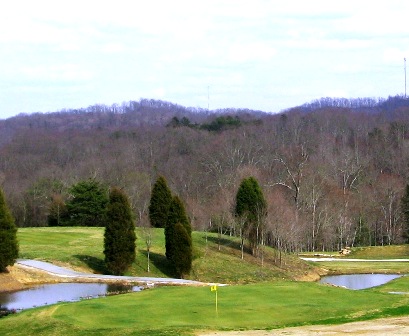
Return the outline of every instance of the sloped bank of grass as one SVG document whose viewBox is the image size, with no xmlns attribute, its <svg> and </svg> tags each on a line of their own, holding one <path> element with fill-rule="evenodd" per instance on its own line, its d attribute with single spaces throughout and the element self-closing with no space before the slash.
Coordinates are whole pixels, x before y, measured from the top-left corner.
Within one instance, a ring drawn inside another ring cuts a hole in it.
<svg viewBox="0 0 409 336">
<path fill-rule="evenodd" d="M 409 262 L 402 262 L 386 261 L 386 260 L 381 262 L 377 261 L 372 262 L 370 261 L 361 261 L 355 262 L 343 261 L 325 262 L 321 262 L 315 263 L 328 270 L 328 274 L 368 274 L 372 273 L 389 274 L 405 274 L 409 273 Z"/>
<path fill-rule="evenodd" d="M 351 253 L 346 256 L 341 256 L 337 255 L 338 259 L 337 261 L 322 261 L 311 264 L 320 266 L 328 270 L 328 274 L 355 274 L 359 273 L 364 274 L 372 273 L 405 274 L 409 273 L 409 244 L 405 245 L 376 246 L 360 247 L 355 247 L 351 249 Z M 343 261 L 343 259 L 361 259 L 364 261 Z M 328 255 L 336 255 L 336 252 L 329 252 Z M 395 261 L 392 259 L 401 259 L 406 261 Z M 306 253 L 307 256 L 313 256 L 313 253 Z"/>
<path fill-rule="evenodd" d="M 374 291 L 354 291 L 322 285 L 315 283 L 280 281 L 280 282 L 222 287 L 218 287 L 218 314 L 215 309 L 215 294 L 207 287 L 163 287 L 136 293 L 79 302 L 62 304 L 26 311 L 0 320 L 0 329 L 4 335 L 111 335 L 191 335 L 200 330 L 236 330 L 269 329 L 308 324 L 341 323 L 349 321 L 405 314 L 409 314 L 409 297 L 382 293 Z"/>
<path fill-rule="evenodd" d="M 303 252 L 298 255 L 306 257 L 314 257 L 318 256 L 323 257 L 335 257 L 341 259 L 339 260 L 352 258 L 357 259 L 375 259 L 379 260 L 386 259 L 409 259 L 409 243 L 404 245 L 394 245 L 374 246 L 354 247 L 350 249 L 351 253 L 347 255 L 341 255 L 338 251 L 314 252 Z"/>
<path fill-rule="evenodd" d="M 369 259 L 409 259 L 409 244 L 404 245 L 393 245 L 379 246 L 357 247 L 353 248 L 351 253 L 348 257 L 352 258 Z"/>
<path fill-rule="evenodd" d="M 395 279 L 381 286 L 371 288 L 370 290 L 375 292 L 390 293 L 398 293 L 404 295 L 409 295 L 409 278 L 408 274 L 403 276 Z"/>
<path fill-rule="evenodd" d="M 241 259 L 239 242 L 237 238 L 226 236 L 218 237 L 215 233 L 193 232 L 194 260 L 190 279 L 208 282 L 233 283 L 248 283 L 264 281 L 274 281 L 278 279 L 298 279 L 310 274 L 317 275 L 319 269 L 304 262 L 295 256 L 283 256 L 281 265 L 275 264 L 276 251 L 270 248 L 265 248 L 263 266 L 260 259 L 255 258 L 248 253 L 244 254 L 244 260 Z M 43 228 L 22 228 L 18 230 L 18 237 L 20 245 L 20 258 L 37 259 L 52 262 L 62 266 L 68 266 L 84 271 L 98 273 L 106 273 L 103 251 L 103 228 L 70 227 L 47 227 Z M 136 259 L 126 275 L 158 277 L 171 277 L 175 276 L 165 256 L 165 245 L 163 229 L 152 229 L 148 231 L 137 227 L 137 250 Z M 148 233 L 152 236 L 152 243 L 150 257 L 150 273 L 147 272 L 148 259 L 146 249 L 145 238 Z"/>
</svg>

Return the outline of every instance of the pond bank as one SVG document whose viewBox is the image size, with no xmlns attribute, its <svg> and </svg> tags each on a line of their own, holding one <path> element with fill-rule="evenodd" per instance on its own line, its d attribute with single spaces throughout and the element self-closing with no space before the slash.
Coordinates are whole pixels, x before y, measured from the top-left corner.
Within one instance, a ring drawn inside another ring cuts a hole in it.
<svg viewBox="0 0 409 336">
<path fill-rule="evenodd" d="M 34 285 L 49 283 L 54 283 L 61 282 L 61 280 L 44 272 L 38 270 L 25 268 L 17 264 L 7 267 L 8 273 L 0 273 L 0 292 L 8 292 L 20 290 L 25 289 Z"/>
<path fill-rule="evenodd" d="M 132 284 L 137 284 L 144 287 L 151 287 L 161 285 L 170 285 L 205 286 L 214 285 L 217 283 L 207 283 L 196 281 L 182 279 L 143 277 L 121 276 L 116 276 L 78 272 L 71 269 L 61 267 L 45 262 L 34 260 L 20 260 L 13 266 L 8 268 L 9 273 L 0 273 L 0 292 L 5 292 L 23 289 L 33 285 L 44 284 L 75 282 L 113 283 Z"/>
</svg>

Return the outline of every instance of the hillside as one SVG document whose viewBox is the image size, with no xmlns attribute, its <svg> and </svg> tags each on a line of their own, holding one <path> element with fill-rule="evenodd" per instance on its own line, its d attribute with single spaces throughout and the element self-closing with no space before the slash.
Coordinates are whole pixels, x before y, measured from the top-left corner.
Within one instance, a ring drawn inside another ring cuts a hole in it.
<svg viewBox="0 0 409 336">
<path fill-rule="evenodd" d="M 259 181 L 268 202 L 268 217 L 266 223 L 266 244 L 282 251 L 319 250 L 337 250 L 344 246 L 384 245 L 404 242 L 406 229 L 402 220 L 400 201 L 409 176 L 409 108 L 406 100 L 401 97 L 394 97 L 384 100 L 347 101 L 332 99 L 307 107 L 298 107 L 273 115 L 258 111 L 240 110 L 207 111 L 159 101 L 145 100 L 107 107 L 98 105 L 78 110 L 69 110 L 46 114 L 22 115 L 0 122 L 0 182 L 19 228 L 45 226 L 51 198 L 56 195 L 64 199 L 69 199 L 68 188 L 78 181 L 94 178 L 109 186 L 123 187 L 130 199 L 138 226 L 146 226 L 151 187 L 159 173 L 165 176 L 173 193 L 178 194 L 185 203 L 194 228 L 199 230 L 234 232 L 236 224 L 231 212 L 239 183 L 245 177 L 252 175 Z M 220 120 L 227 127 L 219 127 Z"/>
<path fill-rule="evenodd" d="M 194 259 L 192 272 L 189 279 L 207 282 L 231 283 L 231 284 L 260 282 L 265 281 L 275 281 L 281 279 L 294 279 L 317 280 L 320 270 L 309 265 L 296 257 L 282 254 L 280 263 L 280 256 L 274 249 L 266 247 L 265 250 L 263 263 L 246 252 L 243 261 L 240 256 L 239 240 L 228 236 L 219 237 L 213 233 L 193 232 Z M 58 265 L 66 266 L 83 271 L 94 273 L 107 273 L 104 263 L 103 246 L 103 228 L 24 228 L 19 230 L 18 236 L 20 243 L 20 259 L 36 259 L 52 262 Z M 164 238 L 163 229 L 152 229 L 148 232 L 140 227 L 137 231 L 137 258 L 127 275 L 157 277 L 175 277 L 165 257 Z M 152 238 L 152 244 L 150 256 L 150 272 L 147 272 L 148 262 L 145 243 L 145 238 L 149 233 Z"/>
</svg>

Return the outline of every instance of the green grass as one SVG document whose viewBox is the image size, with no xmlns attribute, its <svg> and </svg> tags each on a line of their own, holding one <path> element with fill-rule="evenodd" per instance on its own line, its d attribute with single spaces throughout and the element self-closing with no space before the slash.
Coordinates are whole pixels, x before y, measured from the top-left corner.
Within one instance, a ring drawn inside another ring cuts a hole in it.
<svg viewBox="0 0 409 336">
<path fill-rule="evenodd" d="M 240 257 L 239 239 L 224 236 L 220 241 L 220 251 L 217 234 L 198 232 L 193 232 L 194 260 L 190 279 L 208 282 L 233 283 L 248 283 L 281 279 L 290 279 L 297 276 L 301 276 L 315 268 L 301 261 L 295 256 L 284 256 L 282 265 L 278 267 L 274 261 L 275 251 L 270 248 L 266 248 L 264 266 L 261 265 L 261 261 L 246 253 L 243 261 Z M 107 273 L 104 263 L 103 246 L 103 228 L 68 227 L 60 227 L 56 228 L 19 228 L 18 233 L 20 248 L 20 258 L 35 259 L 52 262 L 59 265 L 72 267 L 95 273 Z M 165 246 L 163 229 L 151 229 L 152 243 L 150 258 L 150 273 L 147 272 L 147 256 L 143 229 L 137 228 L 137 248 L 136 259 L 126 275 L 164 277 L 174 277 L 175 275 L 165 256 Z"/>
<path fill-rule="evenodd" d="M 388 246 L 379 246 L 359 247 L 353 248 L 351 253 L 348 257 L 354 258 L 367 259 L 409 259 L 409 245 L 392 245 Z"/>
<path fill-rule="evenodd" d="M 387 293 L 393 292 L 406 293 L 409 295 L 409 276 L 401 276 L 403 277 L 397 278 L 381 286 L 372 288 L 371 287 L 371 291 Z"/>
<path fill-rule="evenodd" d="M 390 246 L 380 246 L 360 247 L 352 248 L 350 254 L 346 256 L 339 256 L 340 261 L 332 262 L 324 262 L 322 261 L 317 264 L 326 269 L 332 274 L 372 273 L 395 273 L 400 274 L 409 273 L 409 245 L 392 245 Z M 386 260 L 381 262 L 377 261 L 351 262 L 341 260 L 346 258 L 361 259 Z M 408 259 L 408 262 L 399 262 L 389 261 L 386 259 Z M 326 252 L 330 255 L 337 255 L 337 252 Z M 304 255 L 310 255 L 310 253 Z"/>
<path fill-rule="evenodd" d="M 396 315 L 409 314 L 409 296 L 387 294 L 372 290 L 354 291 L 313 283 L 282 281 L 271 283 L 218 287 L 218 315 L 215 310 L 215 293 L 210 291 L 209 287 L 163 287 L 130 294 L 51 306 L 29 310 L 0 320 L 2 335 L 127 335 L 190 335 L 196 330 L 234 330 L 269 329 L 308 324 L 335 323 Z"/>
<path fill-rule="evenodd" d="M 308 324 L 342 323 L 350 321 L 409 314 L 409 295 L 393 295 L 391 291 L 406 292 L 409 287 L 409 276 L 397 279 L 383 286 L 366 290 L 354 291 L 313 283 L 290 281 L 293 277 L 302 275 L 314 269 L 313 265 L 301 261 L 295 256 L 284 256 L 282 266 L 278 268 L 274 261 L 276 251 L 266 247 L 264 265 L 246 252 L 244 260 L 240 259 L 239 243 L 237 239 L 225 236 L 219 241 L 217 235 L 193 231 L 194 257 L 193 270 L 190 278 L 203 281 L 239 284 L 261 282 L 256 284 L 219 287 L 218 293 L 219 303 L 218 315 L 215 310 L 215 293 L 210 291 L 209 287 L 162 287 L 134 293 L 73 303 L 67 303 L 29 310 L 0 319 L 0 329 L 3 335 L 139 335 L 191 335 L 200 330 L 234 330 L 269 329 Z M 79 268 L 94 272 L 105 272 L 103 257 L 103 228 L 80 228 L 23 228 L 18 231 L 21 258 L 38 259 Z M 152 229 L 151 272 L 147 273 L 147 259 L 142 230 L 137 228 L 137 258 L 127 274 L 143 276 L 174 276 L 165 258 L 163 229 Z M 408 263 L 384 262 L 338 262 L 317 264 L 329 268 L 334 273 L 408 272 Z M 363 256 L 374 259 L 404 257 L 406 245 L 398 248 L 354 249 L 352 257 L 357 258 Z"/>
<path fill-rule="evenodd" d="M 319 262 L 318 264 L 322 267 L 328 270 L 330 274 L 354 274 L 361 273 L 359 274 L 378 273 L 390 274 L 393 273 L 400 274 L 409 273 L 409 262 L 391 262 L 387 261 L 379 262 L 357 262 L 339 261 L 334 262 Z"/>
<path fill-rule="evenodd" d="M 298 255 L 308 257 L 313 257 L 317 255 L 324 257 L 337 257 L 341 259 L 345 258 L 368 259 L 409 259 L 409 244 L 405 245 L 393 245 L 377 246 L 355 247 L 351 248 L 351 253 L 348 255 L 340 255 L 338 251 L 312 252 L 303 252 Z"/>
</svg>

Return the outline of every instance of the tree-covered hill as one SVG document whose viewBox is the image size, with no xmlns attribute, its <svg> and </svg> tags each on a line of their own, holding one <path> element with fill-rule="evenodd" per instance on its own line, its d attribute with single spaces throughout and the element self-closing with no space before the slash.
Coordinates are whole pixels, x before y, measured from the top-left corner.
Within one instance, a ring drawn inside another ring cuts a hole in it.
<svg viewBox="0 0 409 336">
<path fill-rule="evenodd" d="M 334 250 L 349 245 L 374 245 L 406 242 L 407 228 L 401 212 L 401 200 L 408 180 L 409 150 L 409 108 L 404 97 L 395 97 L 373 103 L 364 99 L 361 108 L 356 108 L 357 102 L 311 105 L 308 109 L 299 107 L 277 114 L 246 110 L 210 111 L 185 107 L 160 101 L 144 100 L 106 107 L 98 105 L 78 110 L 69 110 L 45 114 L 23 115 L 0 121 L 0 181 L 18 227 L 47 225 L 47 217 L 52 199 L 55 195 L 64 200 L 70 197 L 69 190 L 75 183 L 92 178 L 108 186 L 120 186 L 129 196 L 138 225 L 146 225 L 150 195 L 153 184 L 159 175 L 165 176 L 172 191 L 183 199 L 194 230 L 204 229 L 237 234 L 238 224 L 233 215 L 233 205 L 240 180 L 253 175 L 258 181 L 266 198 L 267 208 L 265 243 L 283 250 Z M 180 121 L 190 121 L 172 127 L 168 125 L 175 117 Z M 215 131 L 220 123 L 226 125 Z"/>
</svg>

